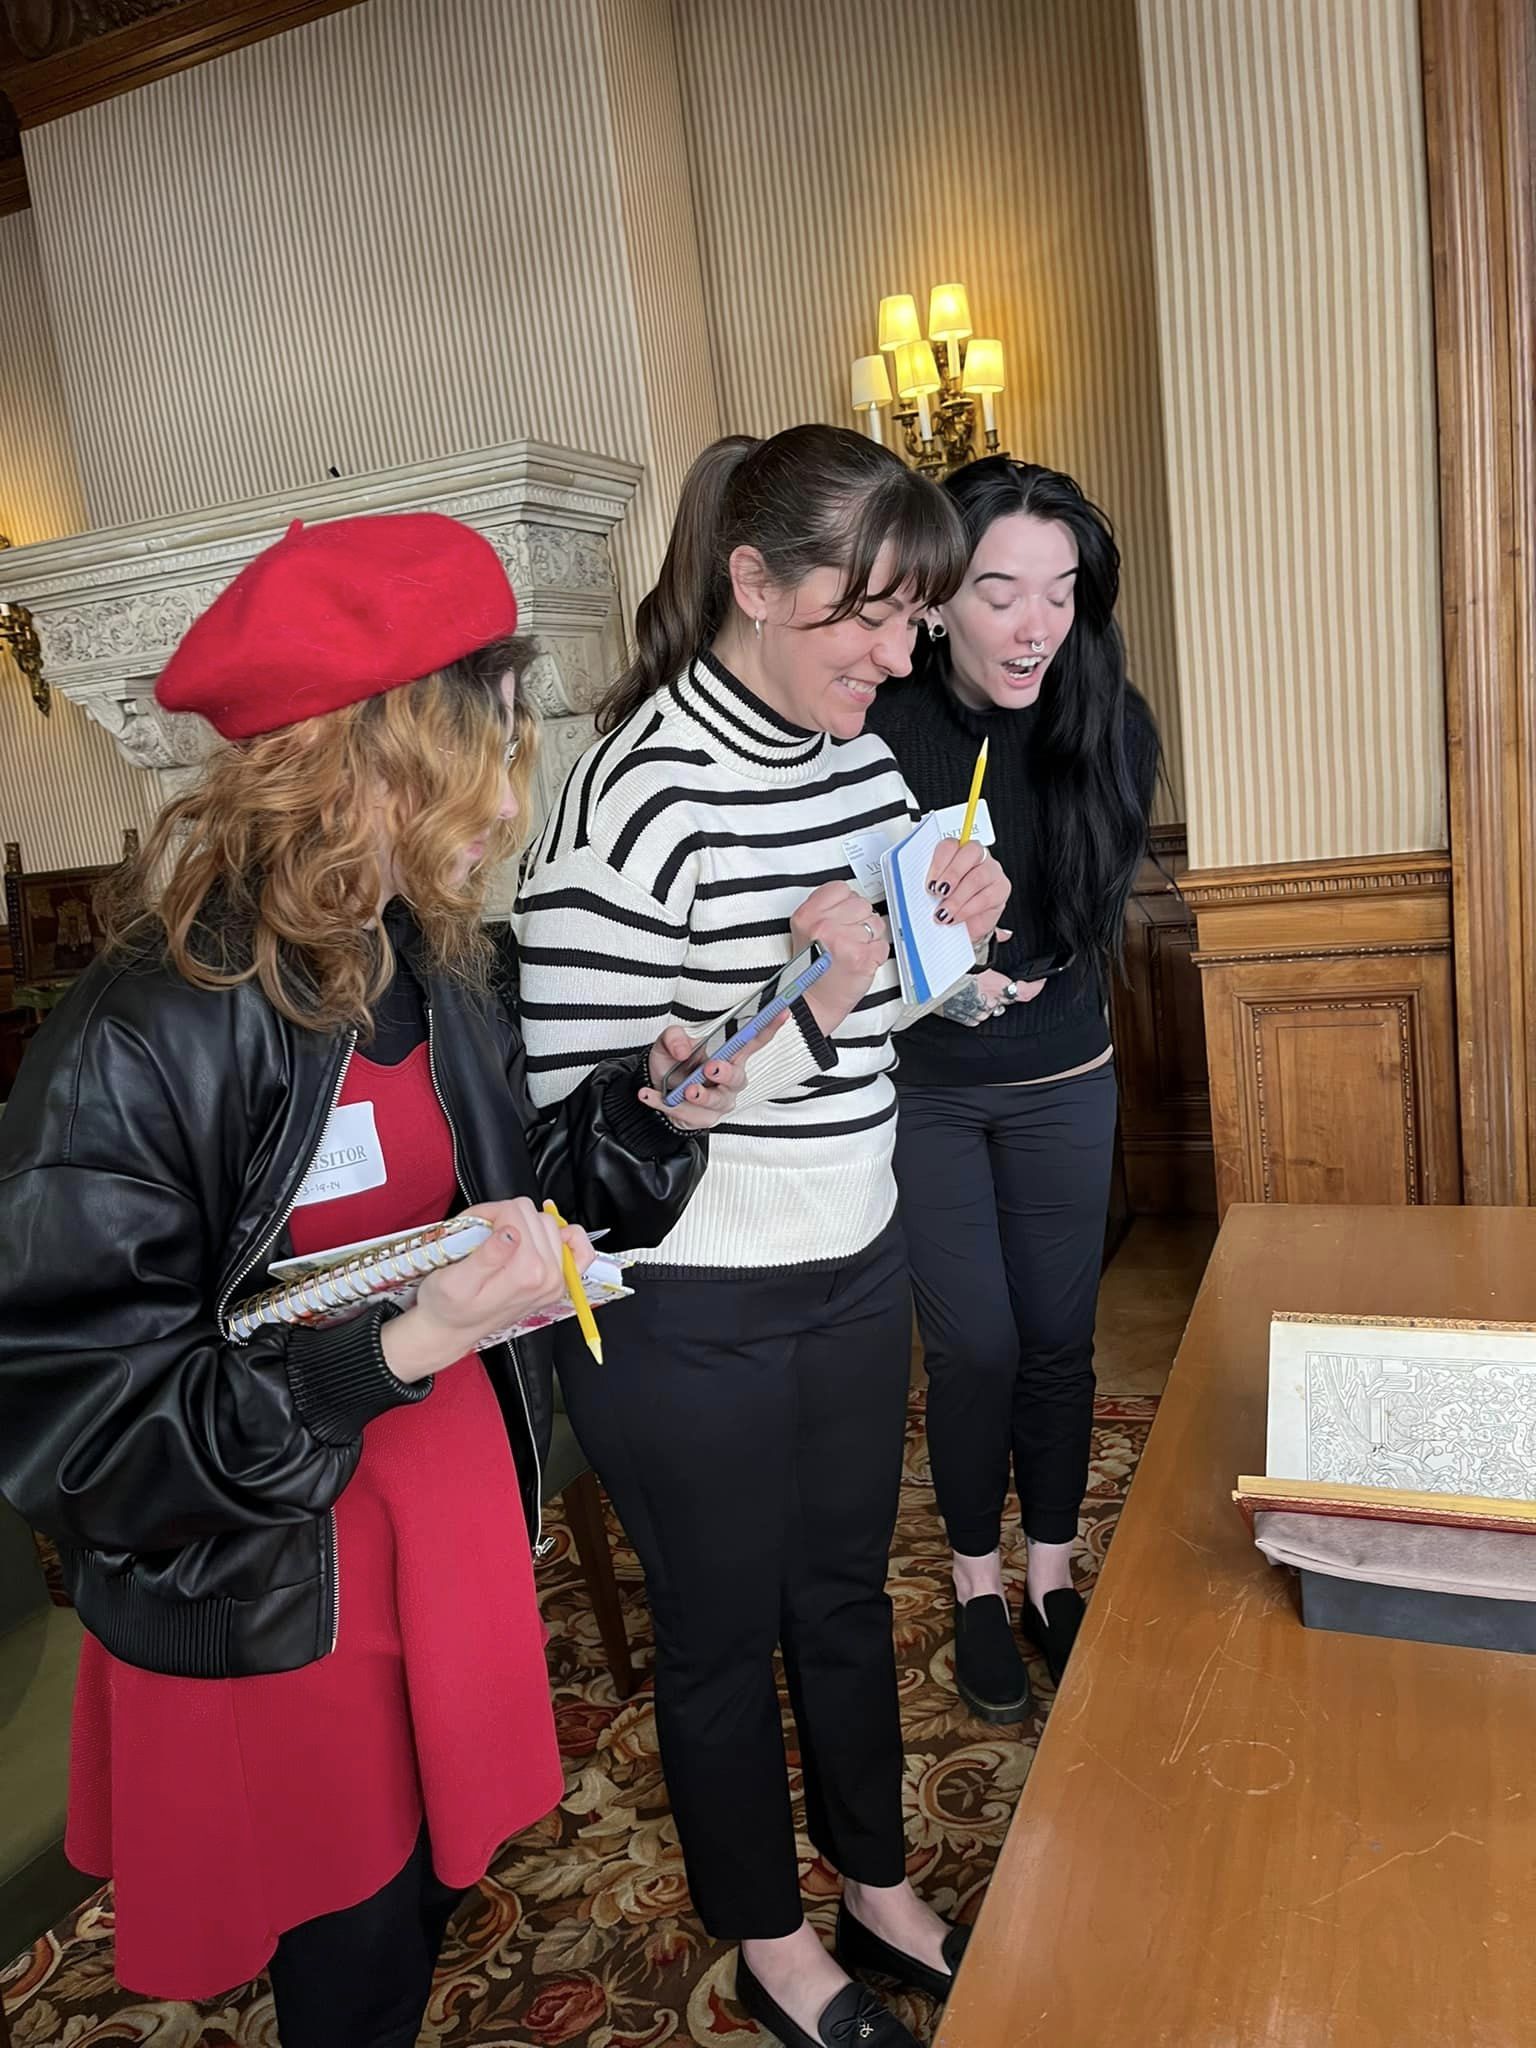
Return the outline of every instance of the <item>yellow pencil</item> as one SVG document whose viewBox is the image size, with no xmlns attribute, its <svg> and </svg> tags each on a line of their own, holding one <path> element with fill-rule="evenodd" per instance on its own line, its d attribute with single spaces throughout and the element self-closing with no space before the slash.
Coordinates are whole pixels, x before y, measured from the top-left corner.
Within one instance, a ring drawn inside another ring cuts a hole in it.
<svg viewBox="0 0 1536 2048">
<path fill-rule="evenodd" d="M 562 1265 L 566 1286 L 581 1332 L 596 1363 L 603 1364 L 602 1343 L 574 1256 L 568 1244 L 562 1243 Z M 545 1201 L 543 1210 L 562 1230 L 566 1227 L 556 1205 L 551 1201 Z"/>
<path fill-rule="evenodd" d="M 959 843 L 963 845 L 971 839 L 987 763 L 989 742 L 984 738 L 977 758 Z"/>
</svg>

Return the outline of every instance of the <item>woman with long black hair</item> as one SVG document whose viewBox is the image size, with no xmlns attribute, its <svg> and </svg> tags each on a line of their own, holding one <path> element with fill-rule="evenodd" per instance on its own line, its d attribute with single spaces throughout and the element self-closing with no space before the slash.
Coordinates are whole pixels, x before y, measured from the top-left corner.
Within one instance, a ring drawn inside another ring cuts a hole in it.
<svg viewBox="0 0 1536 2048">
<path fill-rule="evenodd" d="M 922 810 L 943 806 L 966 781 L 983 738 L 990 743 L 986 792 L 1000 863 L 1014 884 L 1007 925 L 989 961 L 936 1013 L 903 1034 L 896 1170 L 929 1378 L 928 1432 L 935 1487 L 954 1555 L 957 1690 L 975 1714 L 999 1725 L 1026 1719 L 1032 1707 L 1028 1673 L 1011 1632 L 999 1548 L 1011 1458 L 1029 1550 L 1022 1626 L 1059 1679 L 1082 1619 L 1070 1561 L 1088 1469 L 1093 1403 L 1093 1336 L 1117 1108 L 1106 977 L 1119 952 L 1128 894 L 1145 845 L 1160 748 L 1150 708 L 1127 680 L 1125 651 L 1115 616 L 1120 560 L 1108 521 L 1066 474 L 996 456 L 964 467 L 946 482 L 971 546 L 962 586 L 930 614 L 911 677 L 880 692 L 868 724 L 888 742 Z"/>
</svg>

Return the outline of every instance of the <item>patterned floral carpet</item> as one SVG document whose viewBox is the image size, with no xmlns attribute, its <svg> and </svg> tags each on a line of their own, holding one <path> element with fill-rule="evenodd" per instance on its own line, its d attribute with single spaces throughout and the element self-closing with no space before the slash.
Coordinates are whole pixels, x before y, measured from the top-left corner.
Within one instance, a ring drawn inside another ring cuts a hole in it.
<svg viewBox="0 0 1536 2048">
<path fill-rule="evenodd" d="M 681 2041 L 744 2048 L 762 2038 L 732 2004 L 732 1953 L 715 1948 L 692 1918 L 663 1784 L 648 1688 L 626 1704 L 616 1702 L 567 1532 L 556 1520 L 557 1547 L 542 1569 L 558 1725 L 567 1767 L 566 1795 L 559 1811 L 511 1845 L 453 1925 L 422 2039 L 425 2048 L 567 2048 L 658 2048 Z M 1040 1727 L 991 1731 L 960 1710 L 950 1683 L 949 1595 L 942 1534 L 933 1505 L 917 1393 L 913 1402 L 892 1579 L 907 1755 L 907 1816 L 913 1881 L 943 1913 L 973 1919 L 1032 1759 Z M 279 2048 L 269 1992 L 260 1980 L 212 2008 L 141 2001 L 113 1983 L 111 1893 L 102 1893 L 0 1975 L 15 2048 L 86 2048 L 127 2042 L 153 2048 Z M 1084 1516 L 1084 1590 L 1100 1568 L 1158 1403 L 1153 1396 L 1098 1400 L 1090 1493 Z M 649 1657 L 647 1618 L 635 1559 L 621 1547 L 616 1556 L 632 1643 L 642 1669 Z M 836 1882 L 802 1838 L 804 1890 L 813 1919 L 827 1931 L 835 1914 Z M 925 2039 L 934 2019 L 930 2002 L 916 1995 L 894 2002 Z M 1046 1709 L 1050 1679 L 1037 1661 L 1033 1674 Z"/>
</svg>

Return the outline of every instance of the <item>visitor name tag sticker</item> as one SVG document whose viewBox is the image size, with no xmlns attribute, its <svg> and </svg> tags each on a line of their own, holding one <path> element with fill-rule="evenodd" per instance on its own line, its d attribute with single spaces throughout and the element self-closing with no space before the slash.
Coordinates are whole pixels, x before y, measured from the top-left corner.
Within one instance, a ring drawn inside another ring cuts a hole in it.
<svg viewBox="0 0 1536 2048">
<path fill-rule="evenodd" d="M 373 1102 L 367 1101 L 338 1106 L 328 1120 L 316 1155 L 303 1182 L 294 1208 L 301 1208 L 350 1196 L 387 1184 L 387 1171 L 377 1131 Z"/>
<path fill-rule="evenodd" d="M 963 828 L 967 805 L 963 802 L 942 809 L 932 814 L 937 821 L 941 839 L 958 839 Z M 994 844 L 995 836 L 986 799 L 979 800 L 971 837 L 979 844 L 989 847 Z"/>
<path fill-rule="evenodd" d="M 885 887 L 881 864 L 884 853 L 907 836 L 911 828 L 909 819 L 898 818 L 847 836 L 842 841 L 844 856 L 852 870 L 854 888 L 873 904 L 884 903 Z"/>
</svg>

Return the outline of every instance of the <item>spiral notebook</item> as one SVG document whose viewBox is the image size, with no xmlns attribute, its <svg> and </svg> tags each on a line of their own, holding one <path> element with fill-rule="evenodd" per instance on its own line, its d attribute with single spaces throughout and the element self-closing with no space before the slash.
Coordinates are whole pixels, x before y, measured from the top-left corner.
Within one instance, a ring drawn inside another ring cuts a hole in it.
<svg viewBox="0 0 1536 2048">
<path fill-rule="evenodd" d="M 419 1282 L 431 1272 L 464 1258 L 491 1237 L 492 1225 L 470 1215 L 411 1232 L 393 1234 L 271 1264 L 268 1272 L 278 1284 L 232 1307 L 225 1321 L 229 1336 L 244 1343 L 261 1326 L 332 1325 L 357 1315 L 366 1307 L 385 1301 L 406 1308 L 414 1301 Z M 596 1257 L 582 1278 L 585 1295 L 594 1310 L 633 1296 L 623 1277 L 637 1254 L 619 1253 Z M 573 1305 L 566 1300 L 480 1340 L 479 1350 L 535 1332 L 575 1315 Z"/>
</svg>

